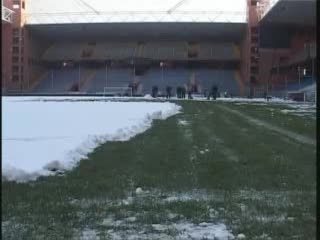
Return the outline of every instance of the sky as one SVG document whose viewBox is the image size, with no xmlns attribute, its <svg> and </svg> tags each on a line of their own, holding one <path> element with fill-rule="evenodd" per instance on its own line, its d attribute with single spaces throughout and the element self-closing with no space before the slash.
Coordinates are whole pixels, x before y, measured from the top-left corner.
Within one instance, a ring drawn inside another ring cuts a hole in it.
<svg viewBox="0 0 320 240">
<path fill-rule="evenodd" d="M 26 7 L 29 14 L 29 23 L 58 23 L 79 22 L 83 21 L 90 22 L 159 22 L 174 22 L 178 21 L 185 22 L 193 21 L 204 22 L 245 22 L 246 10 L 246 0 L 186 0 L 170 14 L 165 13 L 181 1 L 179 0 L 65 0 L 60 4 L 56 4 L 61 1 L 45 0 L 29 0 Z M 83 12 L 93 15 L 87 19 L 88 14 L 84 17 L 78 14 Z M 54 14 L 58 14 L 61 16 L 45 16 L 46 13 Z M 96 16 L 95 10 L 101 13 L 100 17 Z M 121 14 L 112 14 L 109 12 L 121 12 Z M 64 14 L 60 13 L 74 13 L 74 15 Z M 222 11 L 222 12 L 228 12 L 223 14 L 217 13 Z M 127 13 L 125 12 L 134 12 L 134 14 Z M 140 12 L 146 12 L 145 14 Z"/>
</svg>

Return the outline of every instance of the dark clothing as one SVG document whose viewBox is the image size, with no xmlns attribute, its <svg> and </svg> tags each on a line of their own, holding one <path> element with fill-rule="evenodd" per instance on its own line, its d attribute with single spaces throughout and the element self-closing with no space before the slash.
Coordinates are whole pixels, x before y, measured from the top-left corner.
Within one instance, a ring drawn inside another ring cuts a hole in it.
<svg viewBox="0 0 320 240">
<path fill-rule="evenodd" d="M 182 93 L 182 98 L 185 99 L 186 95 L 185 97 L 186 91 L 186 90 L 183 86 L 181 89 Z"/>
<path fill-rule="evenodd" d="M 182 88 L 178 87 L 176 89 L 177 98 L 179 98 L 180 100 L 181 96 L 181 89 Z"/>
<path fill-rule="evenodd" d="M 158 93 L 158 87 L 157 86 L 153 86 L 152 89 L 152 97 L 155 98 L 157 97 Z"/>
<path fill-rule="evenodd" d="M 171 89 L 173 89 L 169 86 L 167 86 L 166 89 L 166 98 L 169 98 L 170 100 L 171 94 Z"/>
<path fill-rule="evenodd" d="M 215 99 L 216 101 L 218 90 L 219 89 L 215 86 L 212 87 L 207 99 L 210 100 L 211 95 L 214 101 Z"/>
<path fill-rule="evenodd" d="M 138 89 L 139 83 L 134 83 L 133 86 L 132 90 L 133 94 L 136 94 Z"/>
</svg>

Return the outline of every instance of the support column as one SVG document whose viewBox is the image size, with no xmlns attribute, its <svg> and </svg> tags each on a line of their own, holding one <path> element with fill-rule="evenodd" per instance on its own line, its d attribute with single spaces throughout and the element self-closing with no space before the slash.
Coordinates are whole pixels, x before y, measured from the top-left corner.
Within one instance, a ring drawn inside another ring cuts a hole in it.
<svg viewBox="0 0 320 240">
<path fill-rule="evenodd" d="M 80 61 L 79 63 L 79 72 L 78 85 L 78 91 L 80 91 L 81 75 L 81 70 Z"/>
<path fill-rule="evenodd" d="M 108 67 L 106 62 L 106 76 L 105 87 L 107 87 L 108 77 Z"/>
<path fill-rule="evenodd" d="M 53 69 L 51 72 L 51 80 L 52 86 L 51 84 L 52 90 L 54 85 L 53 74 Z"/>
</svg>

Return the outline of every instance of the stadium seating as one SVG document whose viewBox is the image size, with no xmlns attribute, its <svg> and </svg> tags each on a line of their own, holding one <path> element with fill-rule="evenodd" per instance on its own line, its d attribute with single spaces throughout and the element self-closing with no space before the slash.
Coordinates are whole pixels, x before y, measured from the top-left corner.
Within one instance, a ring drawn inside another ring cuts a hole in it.
<svg viewBox="0 0 320 240">
<path fill-rule="evenodd" d="M 165 92 L 166 86 L 172 86 L 172 92 L 175 92 L 177 87 L 187 85 L 189 84 L 191 80 L 192 72 L 195 72 L 195 76 L 196 82 L 200 88 L 198 93 L 204 93 L 205 90 L 209 91 L 213 85 L 217 86 L 220 92 L 227 92 L 235 96 L 240 94 L 240 89 L 236 80 L 235 75 L 235 71 L 231 70 L 213 70 L 205 69 L 197 70 L 193 71 L 189 69 L 177 68 L 179 69 L 165 69 L 163 72 L 163 79 L 161 69 L 153 69 L 149 70 L 146 74 L 141 77 L 142 93 L 146 94 L 151 92 L 152 86 L 157 85 L 160 92 Z"/>
<path fill-rule="evenodd" d="M 240 88 L 236 79 L 235 72 L 234 70 L 217 70 L 205 69 L 195 70 L 195 78 L 200 86 L 202 92 L 206 91 L 210 91 L 211 87 L 215 84 L 218 88 L 218 92 L 228 92 L 226 93 L 231 94 L 234 96 L 238 96 L 240 93 Z"/>
<path fill-rule="evenodd" d="M 183 47 L 183 43 L 163 42 L 150 42 L 152 43 L 148 43 L 144 44 L 144 47 L 143 52 L 141 57 L 145 58 L 154 59 L 161 59 L 159 60 L 165 59 L 169 60 L 171 59 L 175 59 L 175 48 L 179 49 L 178 48 L 179 45 L 180 47 L 180 43 Z"/>
<path fill-rule="evenodd" d="M 206 59 L 225 60 L 235 60 L 239 59 L 239 55 L 234 48 L 233 44 L 231 43 L 200 43 L 200 47 L 199 52 L 198 59 Z"/>
<path fill-rule="evenodd" d="M 140 84 L 142 85 L 142 94 L 150 94 L 152 89 L 152 86 L 158 86 L 159 91 L 163 93 L 164 93 L 167 86 L 171 86 L 172 88 L 172 93 L 174 93 L 175 92 L 177 87 L 187 85 L 190 81 L 190 74 L 191 74 L 190 70 L 180 68 L 182 69 L 164 69 L 162 78 L 162 70 L 160 69 L 151 69 L 144 75 L 141 78 Z"/>
<path fill-rule="evenodd" d="M 80 59 L 81 53 L 82 47 L 83 49 L 83 44 L 81 43 L 72 43 L 65 42 L 61 43 L 57 43 L 49 48 L 43 55 L 42 58 L 44 60 L 67 60 Z"/>
<path fill-rule="evenodd" d="M 133 57 L 135 53 L 136 47 L 137 49 L 137 44 L 133 43 L 105 43 L 103 44 L 102 44 L 104 49 L 103 50 L 104 58 L 111 59 L 129 59 Z"/>
<path fill-rule="evenodd" d="M 131 69 L 121 69 L 123 68 L 116 69 L 110 68 L 108 69 L 107 80 L 107 87 L 128 87 L 128 86 L 133 80 L 133 74 Z M 104 87 L 106 87 L 106 70 L 105 68 L 101 68 L 97 70 L 95 75 L 88 85 L 84 86 L 82 90 L 83 91 L 91 93 L 103 92 L 104 91 Z"/>
<path fill-rule="evenodd" d="M 217 86 L 220 92 L 227 92 L 233 95 L 239 95 L 240 93 L 238 82 L 237 82 L 234 70 L 225 70 L 203 69 L 193 70 L 184 68 L 166 69 L 166 67 L 163 71 L 160 68 L 156 69 L 150 69 L 143 75 L 135 78 L 141 83 L 137 93 L 140 94 L 150 94 L 153 86 L 158 86 L 159 91 L 164 93 L 167 86 L 172 86 L 172 92 L 175 93 L 177 87 L 182 86 L 186 86 L 190 84 L 193 72 L 195 74 L 195 78 L 199 93 L 203 93 L 210 90 L 213 85 Z M 72 68 L 70 69 L 62 69 L 48 70 L 49 74 L 45 75 L 45 78 L 34 88 L 32 92 L 37 93 L 60 93 L 69 91 L 73 85 L 79 83 L 79 72 L 78 68 Z M 83 68 L 81 71 L 80 90 L 82 92 L 95 93 L 102 93 L 106 84 L 106 69 L 102 67 L 96 70 Z M 120 88 L 126 88 L 133 82 L 134 78 L 132 69 L 126 68 L 108 68 L 107 87 Z M 304 80 L 302 87 L 306 84 Z"/>
<path fill-rule="evenodd" d="M 311 45 L 310 43 L 310 54 L 306 48 L 301 49 L 300 51 L 296 52 L 288 62 L 289 65 L 294 64 L 301 62 L 307 61 L 308 57 L 315 58 L 316 56 L 316 43 L 312 43 Z"/>
<path fill-rule="evenodd" d="M 44 79 L 42 79 L 38 85 L 32 90 L 32 92 L 37 93 L 59 93 L 66 92 L 71 88 L 73 84 L 78 83 L 79 79 L 79 73 L 77 68 L 72 68 L 70 69 L 60 69 L 50 70 L 48 75 L 46 75 Z"/>
<path fill-rule="evenodd" d="M 42 56 L 43 60 L 68 60 L 91 59 L 103 60 L 107 59 L 120 60 L 136 58 L 142 58 L 158 60 L 184 60 L 188 59 L 188 51 L 187 42 L 182 42 L 176 41 L 174 42 L 148 42 L 144 43 L 130 42 L 98 42 L 92 45 L 85 42 L 80 42 L 72 43 L 70 42 L 56 43 L 48 49 Z M 232 43 L 212 43 L 209 42 L 205 43 L 199 43 L 199 51 L 196 59 L 203 60 L 239 60 L 239 55 L 236 51 Z"/>
</svg>

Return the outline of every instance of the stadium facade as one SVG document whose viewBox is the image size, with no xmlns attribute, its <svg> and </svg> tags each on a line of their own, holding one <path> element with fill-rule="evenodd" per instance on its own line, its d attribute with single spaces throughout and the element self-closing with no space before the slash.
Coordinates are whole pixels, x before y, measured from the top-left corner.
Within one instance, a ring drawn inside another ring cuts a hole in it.
<svg viewBox="0 0 320 240">
<path fill-rule="evenodd" d="M 281 92 L 293 85 L 304 86 L 304 83 L 316 83 L 316 69 L 314 61 L 316 55 L 315 18 L 316 0 L 246 0 L 246 8 L 244 12 L 216 11 L 205 6 L 189 5 L 189 9 L 183 9 L 183 1 L 179 1 L 166 11 L 162 10 L 111 11 L 97 10 L 88 4 L 86 11 L 58 11 L 46 12 L 37 4 L 42 1 L 28 0 L 4 0 L 2 4 L 12 16 L 2 20 L 2 87 L 5 92 L 43 93 L 72 92 L 97 93 L 103 91 L 106 86 L 117 87 L 139 84 L 143 87 L 135 90 L 140 94 L 149 93 L 152 86 L 157 85 L 163 88 L 169 85 L 173 87 L 183 86 L 192 87 L 192 91 L 203 93 L 215 83 L 220 89 L 233 95 L 246 96 L 262 96 L 263 94 Z M 201 4 L 199 0 L 190 4 Z M 33 8 L 28 8 L 29 3 Z"/>
</svg>

